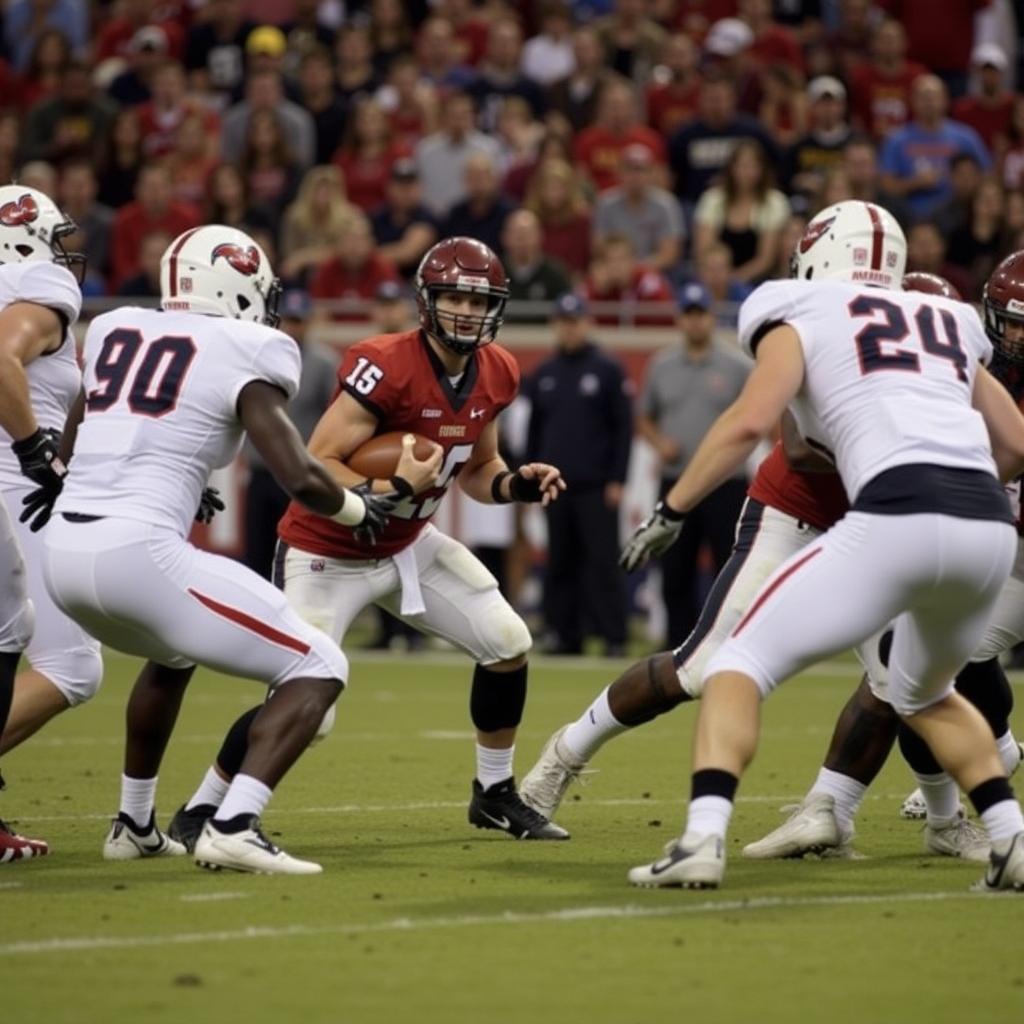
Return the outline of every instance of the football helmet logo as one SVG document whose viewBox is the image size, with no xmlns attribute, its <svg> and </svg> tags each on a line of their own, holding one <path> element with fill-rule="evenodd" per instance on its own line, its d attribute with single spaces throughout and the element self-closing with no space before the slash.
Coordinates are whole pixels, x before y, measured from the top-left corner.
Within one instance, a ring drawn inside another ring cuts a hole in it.
<svg viewBox="0 0 1024 1024">
<path fill-rule="evenodd" d="M 39 206 L 32 195 L 25 193 L 16 200 L 7 202 L 0 207 L 0 224 L 7 227 L 18 227 L 35 221 L 39 215 Z"/>
<path fill-rule="evenodd" d="M 808 225 L 798 245 L 799 252 L 803 254 L 807 253 L 813 246 L 825 233 L 835 220 L 834 216 L 818 221 L 814 221 Z"/>
<path fill-rule="evenodd" d="M 218 257 L 223 257 L 231 267 L 240 273 L 249 276 L 255 275 L 259 271 L 260 265 L 260 257 L 259 250 L 254 246 L 245 247 L 232 243 L 221 243 L 214 248 L 211 257 L 211 266 Z"/>
</svg>

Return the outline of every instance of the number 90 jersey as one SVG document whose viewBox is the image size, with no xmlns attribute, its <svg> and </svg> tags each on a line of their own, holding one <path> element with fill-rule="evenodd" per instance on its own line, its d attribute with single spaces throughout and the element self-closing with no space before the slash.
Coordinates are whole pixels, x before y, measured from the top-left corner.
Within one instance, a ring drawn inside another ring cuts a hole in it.
<svg viewBox="0 0 1024 1024">
<path fill-rule="evenodd" d="M 187 536 L 211 471 L 229 463 L 236 455 L 245 434 L 237 413 L 237 399 L 247 383 L 258 380 L 275 385 L 291 399 L 298 390 L 302 360 L 296 342 L 286 334 L 264 325 L 221 317 L 127 307 L 99 316 L 90 323 L 84 346 L 85 417 L 78 431 L 69 474 L 55 511 L 124 518 L 168 527 Z"/>
<path fill-rule="evenodd" d="M 376 559 L 389 557 L 409 545 L 435 513 L 449 487 L 468 460 L 484 428 L 517 396 L 520 371 L 514 357 L 495 343 L 476 350 L 457 385 L 453 385 L 419 328 L 403 333 L 370 337 L 348 348 L 338 373 L 338 394 L 347 393 L 377 418 L 376 434 L 398 431 L 417 433 L 439 444 L 446 452 L 436 487 L 403 500 L 391 515 L 388 524 L 371 547 L 356 540 L 351 529 L 314 514 L 293 501 L 279 526 L 279 535 L 287 544 L 312 553 L 340 559 Z"/>
<path fill-rule="evenodd" d="M 906 464 L 925 464 L 996 472 L 984 419 L 970 405 L 977 366 L 991 359 L 992 347 L 973 308 L 961 301 L 914 292 L 899 292 L 838 281 L 771 281 L 759 287 L 741 306 L 739 321 L 740 344 L 751 355 L 769 327 L 786 323 L 798 333 L 805 363 L 805 381 L 793 405 L 799 423 L 816 421 L 827 436 L 818 439 L 832 451 L 851 503 L 866 483 L 887 469 Z"/>
</svg>

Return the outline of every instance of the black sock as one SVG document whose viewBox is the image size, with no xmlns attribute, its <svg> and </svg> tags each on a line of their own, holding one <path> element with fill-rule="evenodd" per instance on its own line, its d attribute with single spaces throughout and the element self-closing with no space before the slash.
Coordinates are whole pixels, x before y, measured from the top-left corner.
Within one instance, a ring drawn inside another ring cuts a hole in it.
<svg viewBox="0 0 1024 1024">
<path fill-rule="evenodd" d="M 738 777 L 727 771 L 716 769 L 702 769 L 694 772 L 692 778 L 691 801 L 705 796 L 719 796 L 733 803 L 738 786 Z"/>
<path fill-rule="evenodd" d="M 988 723 L 995 737 L 1001 737 L 1009 728 L 1009 716 L 1013 709 L 1013 692 L 998 659 L 993 658 L 987 661 L 967 664 L 956 677 L 956 690 L 980 711 Z"/>
<path fill-rule="evenodd" d="M 229 781 L 240 769 L 248 748 L 248 733 L 252 722 L 264 705 L 259 705 L 242 714 L 231 726 L 224 740 L 221 748 L 217 756 L 217 766 Z"/>
<path fill-rule="evenodd" d="M 968 795 L 977 813 L 981 815 L 991 807 L 1006 800 L 1014 800 L 1014 794 L 1009 782 L 1005 777 L 997 776 L 982 783 L 970 791 Z"/>
<path fill-rule="evenodd" d="M 526 699 L 528 666 L 524 665 L 511 671 L 498 672 L 481 665 L 475 666 L 470 698 L 470 713 L 473 724 L 480 732 L 493 732 L 503 729 L 517 727 L 521 720 Z"/>
</svg>

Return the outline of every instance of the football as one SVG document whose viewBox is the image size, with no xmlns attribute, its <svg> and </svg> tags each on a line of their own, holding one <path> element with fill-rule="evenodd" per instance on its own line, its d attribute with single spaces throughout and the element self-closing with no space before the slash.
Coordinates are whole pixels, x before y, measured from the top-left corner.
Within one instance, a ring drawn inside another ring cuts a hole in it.
<svg viewBox="0 0 1024 1024">
<path fill-rule="evenodd" d="M 393 431 L 372 437 L 352 453 L 345 461 L 352 470 L 370 479 L 389 479 L 395 472 L 402 450 L 402 440 L 407 432 Z M 413 435 L 416 439 L 414 455 L 419 461 L 428 458 L 433 450 L 433 442 L 419 435 Z"/>
</svg>

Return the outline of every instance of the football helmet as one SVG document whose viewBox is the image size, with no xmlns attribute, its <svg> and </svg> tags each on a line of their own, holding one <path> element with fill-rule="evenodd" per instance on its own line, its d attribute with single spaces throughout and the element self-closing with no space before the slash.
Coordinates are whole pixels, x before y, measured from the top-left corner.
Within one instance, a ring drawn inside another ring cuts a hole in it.
<svg viewBox="0 0 1024 1024">
<path fill-rule="evenodd" d="M 247 234 L 237 229 L 221 225 L 206 225 L 183 232 L 166 249 L 161 260 L 161 306 L 164 310 L 193 312 L 227 317 L 276 327 L 280 319 L 277 309 L 282 289 L 262 248 Z"/>
<path fill-rule="evenodd" d="M 940 296 L 962 301 L 962 297 L 958 290 L 947 280 L 939 275 L 925 272 L 909 272 L 904 275 L 902 286 L 904 291 L 911 291 Z"/>
<path fill-rule="evenodd" d="M 895 218 L 880 205 L 856 200 L 848 200 L 829 206 L 817 214 L 809 223 L 793 254 L 793 276 L 802 280 L 842 280 L 898 290 L 904 276 L 907 248 L 905 236 Z"/>
<path fill-rule="evenodd" d="M 79 282 L 83 281 L 87 258 L 81 253 L 66 251 L 62 239 L 74 233 L 77 227 L 72 220 L 63 214 L 54 201 L 41 191 L 23 186 L 14 184 L 0 187 L 0 263 L 39 261 L 55 262 L 70 269 Z"/>
<path fill-rule="evenodd" d="M 416 272 L 414 284 L 421 327 L 452 352 L 464 356 L 493 341 L 502 325 L 509 292 L 506 272 L 495 252 L 478 240 L 461 235 L 438 242 L 425 254 Z M 487 296 L 487 311 L 483 315 L 465 314 L 445 318 L 470 325 L 472 329 L 464 333 L 446 329 L 440 322 L 437 307 L 437 296 L 450 292 L 472 293 Z"/>
<path fill-rule="evenodd" d="M 1024 327 L 1024 249 L 1011 254 L 999 264 L 988 279 L 984 287 L 982 301 L 986 334 L 992 342 L 997 353 L 1013 363 L 1024 364 L 1024 337 L 1010 342 L 1006 337 L 1006 327 L 1009 322 Z"/>
</svg>

